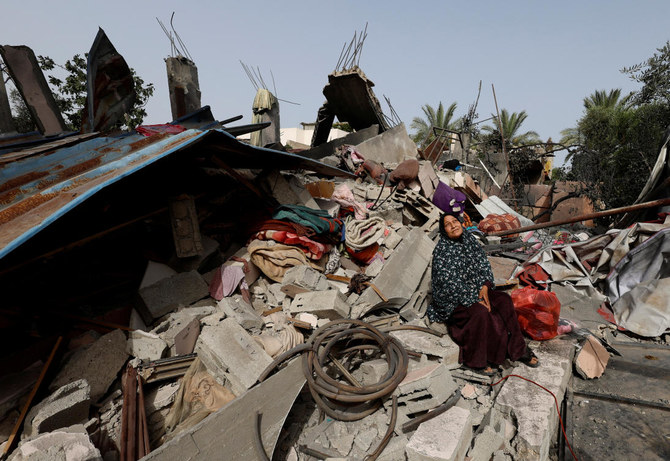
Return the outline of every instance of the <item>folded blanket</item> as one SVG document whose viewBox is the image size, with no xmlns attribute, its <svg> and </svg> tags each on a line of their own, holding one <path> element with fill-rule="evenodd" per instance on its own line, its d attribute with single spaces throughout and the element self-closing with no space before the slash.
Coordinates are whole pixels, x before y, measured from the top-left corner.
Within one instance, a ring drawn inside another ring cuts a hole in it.
<svg viewBox="0 0 670 461">
<path fill-rule="evenodd" d="M 330 247 L 329 245 L 314 241 L 307 237 L 298 235 L 294 233 L 280 230 L 264 230 L 259 232 L 255 236 L 256 239 L 265 240 L 272 240 L 289 245 L 293 245 L 298 247 L 311 259 L 321 259 L 325 253 L 329 251 Z"/>
<path fill-rule="evenodd" d="M 281 282 L 287 270 L 294 266 L 303 265 L 308 265 L 313 268 L 323 272 L 326 261 L 325 257 L 318 261 L 309 259 L 300 248 L 279 243 L 272 240 L 259 240 L 257 239 L 248 244 L 247 249 L 251 256 L 251 261 L 268 277 L 274 281 Z"/>
<path fill-rule="evenodd" d="M 348 219 L 346 222 L 345 242 L 348 247 L 356 251 L 361 250 L 377 242 L 385 234 L 386 226 L 384 219 L 378 216 L 362 220 Z"/>
</svg>

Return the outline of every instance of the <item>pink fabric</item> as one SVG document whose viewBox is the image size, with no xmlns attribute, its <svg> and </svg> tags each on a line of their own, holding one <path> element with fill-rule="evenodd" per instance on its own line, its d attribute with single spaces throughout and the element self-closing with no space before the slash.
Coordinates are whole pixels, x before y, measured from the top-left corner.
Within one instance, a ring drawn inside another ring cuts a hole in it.
<svg viewBox="0 0 670 461">
<path fill-rule="evenodd" d="M 209 286 L 210 296 L 218 301 L 233 294 L 239 285 L 242 288 L 248 288 L 242 266 L 234 265 L 222 265 L 216 272 Z"/>
<path fill-rule="evenodd" d="M 297 246 L 311 259 L 317 260 L 322 258 L 324 254 L 330 251 L 330 246 L 310 239 L 307 237 L 298 235 L 287 231 L 270 230 L 259 231 L 254 237 L 261 240 L 272 240 L 289 245 L 293 245 Z"/>
<path fill-rule="evenodd" d="M 335 201 L 342 206 L 347 207 L 353 207 L 356 220 L 357 219 L 365 219 L 367 214 L 367 210 L 365 206 L 359 202 L 356 201 L 352 192 L 346 184 L 340 184 L 335 189 L 331 197 L 331 199 Z"/>
</svg>

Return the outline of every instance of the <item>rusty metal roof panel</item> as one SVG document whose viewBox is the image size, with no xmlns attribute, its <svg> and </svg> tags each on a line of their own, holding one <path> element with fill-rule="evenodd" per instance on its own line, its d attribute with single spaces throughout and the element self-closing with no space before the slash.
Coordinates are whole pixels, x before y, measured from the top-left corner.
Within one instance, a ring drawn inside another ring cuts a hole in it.
<svg viewBox="0 0 670 461">
<path fill-rule="evenodd" d="M 306 169 L 333 176 L 349 176 L 346 172 L 298 155 L 246 145 L 221 129 L 204 131 L 192 129 L 175 135 L 162 134 L 146 137 L 134 134 L 120 137 L 100 137 L 86 140 L 74 146 L 44 151 L 0 165 L 0 258 L 4 257 L 69 211 L 106 187 L 173 153 L 197 144 L 199 150 L 219 155 L 223 161 L 233 168 L 257 168 Z"/>
</svg>

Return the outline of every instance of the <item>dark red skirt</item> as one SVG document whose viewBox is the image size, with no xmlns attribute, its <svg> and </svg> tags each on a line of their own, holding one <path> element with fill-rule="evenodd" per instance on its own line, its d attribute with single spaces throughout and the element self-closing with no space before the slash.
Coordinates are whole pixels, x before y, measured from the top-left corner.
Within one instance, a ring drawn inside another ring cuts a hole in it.
<svg viewBox="0 0 670 461">
<path fill-rule="evenodd" d="M 511 298 L 507 293 L 495 290 L 489 290 L 489 298 L 492 308 L 490 313 L 480 302 L 467 307 L 458 306 L 452 313 L 447 322 L 448 330 L 451 337 L 460 348 L 459 362 L 471 368 L 482 368 L 488 365 L 501 365 L 507 357 L 514 362 L 523 356 L 527 347 L 518 322 Z"/>
</svg>

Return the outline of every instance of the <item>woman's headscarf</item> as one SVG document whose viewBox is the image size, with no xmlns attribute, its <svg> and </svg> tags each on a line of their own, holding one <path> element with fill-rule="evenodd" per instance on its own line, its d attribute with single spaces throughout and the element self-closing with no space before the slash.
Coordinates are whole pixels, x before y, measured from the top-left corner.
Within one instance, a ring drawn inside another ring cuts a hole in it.
<svg viewBox="0 0 670 461">
<path fill-rule="evenodd" d="M 493 282 L 493 276 L 490 264 L 483 250 L 471 233 L 464 229 L 463 234 L 457 239 L 451 239 L 447 236 L 444 226 L 444 215 L 442 215 L 439 226 L 441 237 L 433 252 L 431 280 L 433 300 L 427 311 L 428 318 L 434 322 L 447 320 L 455 308 L 460 305 L 467 307 L 477 302 L 479 298 L 479 291 L 486 281 Z"/>
</svg>

